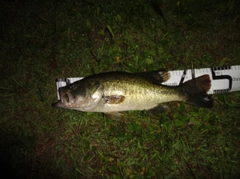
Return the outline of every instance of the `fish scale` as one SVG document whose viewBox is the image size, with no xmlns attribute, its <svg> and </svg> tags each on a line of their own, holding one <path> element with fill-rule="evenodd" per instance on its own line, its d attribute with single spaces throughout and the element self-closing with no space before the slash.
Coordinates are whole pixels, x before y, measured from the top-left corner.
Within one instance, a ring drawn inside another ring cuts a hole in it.
<svg viewBox="0 0 240 179">
<path fill-rule="evenodd" d="M 204 75 L 193 79 L 181 84 L 178 86 L 168 86 L 160 84 L 170 79 L 169 72 L 165 71 L 165 72 L 154 71 L 152 72 L 144 72 L 135 74 L 126 72 L 107 72 L 88 76 L 64 87 L 59 88 L 60 100 L 52 105 L 61 108 L 72 109 L 87 112 L 102 112 L 107 114 L 114 118 L 120 118 L 119 112 L 134 110 L 152 110 L 162 106 L 160 104 L 172 101 L 182 101 L 202 107 L 206 107 L 207 108 L 212 107 L 213 103 L 212 98 L 207 93 L 211 86 L 211 81 L 209 75 Z"/>
</svg>

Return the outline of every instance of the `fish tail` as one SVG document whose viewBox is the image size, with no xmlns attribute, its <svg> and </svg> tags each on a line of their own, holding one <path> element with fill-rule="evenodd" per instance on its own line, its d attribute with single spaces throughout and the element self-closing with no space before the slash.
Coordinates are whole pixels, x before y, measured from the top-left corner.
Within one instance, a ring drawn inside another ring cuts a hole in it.
<svg viewBox="0 0 240 179">
<path fill-rule="evenodd" d="M 209 75 L 204 75 L 199 77 L 198 77 L 184 83 L 183 86 L 184 91 L 186 95 L 186 102 L 190 104 L 193 104 L 200 107 L 207 108 L 211 108 L 213 105 L 213 100 L 211 96 L 212 95 L 207 94 L 207 93 L 211 87 L 211 81 Z"/>
</svg>

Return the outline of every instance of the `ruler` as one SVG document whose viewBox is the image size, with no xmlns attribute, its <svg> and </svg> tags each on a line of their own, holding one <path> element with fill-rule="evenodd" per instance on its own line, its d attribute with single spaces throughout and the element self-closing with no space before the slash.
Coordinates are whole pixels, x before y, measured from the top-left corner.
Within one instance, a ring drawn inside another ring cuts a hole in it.
<svg viewBox="0 0 240 179">
<path fill-rule="evenodd" d="M 192 79 L 203 75 L 209 75 L 212 84 L 210 89 L 207 94 L 211 94 L 226 93 L 231 92 L 240 91 L 240 65 L 236 65 L 234 66 L 230 66 L 211 68 L 190 69 L 186 70 L 179 70 L 169 71 L 170 75 L 170 79 L 165 82 L 161 84 L 171 86 L 176 86 L 180 85 L 180 84 Z M 79 80 L 83 79 L 83 77 L 75 77 L 73 78 L 60 78 L 56 79 L 56 86 L 57 90 L 58 100 L 60 100 L 60 95 L 59 97 L 58 89 Z M 159 71 L 160 75 L 161 71 Z"/>
</svg>

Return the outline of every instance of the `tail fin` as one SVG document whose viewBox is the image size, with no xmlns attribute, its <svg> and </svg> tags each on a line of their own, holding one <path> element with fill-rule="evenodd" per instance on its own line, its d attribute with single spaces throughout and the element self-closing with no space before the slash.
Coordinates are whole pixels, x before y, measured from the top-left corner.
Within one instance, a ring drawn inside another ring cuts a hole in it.
<svg viewBox="0 0 240 179">
<path fill-rule="evenodd" d="M 192 104 L 196 105 L 200 107 L 207 108 L 211 108 L 213 105 L 213 100 L 210 94 L 209 96 L 207 93 L 211 87 L 211 81 L 209 75 L 204 75 L 199 77 L 198 77 L 184 83 L 183 86 L 185 93 L 187 93 L 187 98 L 186 102 Z"/>
</svg>

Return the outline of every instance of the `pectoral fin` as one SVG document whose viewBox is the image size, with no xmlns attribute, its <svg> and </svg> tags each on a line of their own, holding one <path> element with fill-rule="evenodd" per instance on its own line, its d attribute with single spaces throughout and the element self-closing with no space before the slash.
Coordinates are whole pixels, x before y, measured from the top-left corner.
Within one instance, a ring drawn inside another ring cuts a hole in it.
<svg viewBox="0 0 240 179">
<path fill-rule="evenodd" d="M 115 111 L 117 112 L 106 112 L 105 114 L 110 118 L 117 121 L 120 121 L 123 114 L 119 112 Z"/>
<path fill-rule="evenodd" d="M 112 104 L 117 104 L 121 103 L 125 100 L 125 96 L 121 95 L 112 95 L 110 96 L 103 96 L 103 98 L 105 101 L 105 103 Z"/>
</svg>

